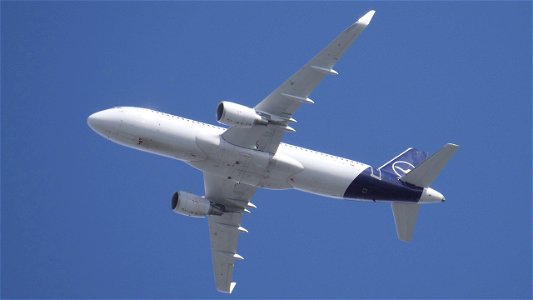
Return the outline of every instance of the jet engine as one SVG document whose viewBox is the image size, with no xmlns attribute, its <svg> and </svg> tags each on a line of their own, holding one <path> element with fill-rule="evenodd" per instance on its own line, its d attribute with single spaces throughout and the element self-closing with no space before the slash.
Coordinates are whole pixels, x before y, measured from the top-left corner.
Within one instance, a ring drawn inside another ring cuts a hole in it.
<svg viewBox="0 0 533 300">
<path fill-rule="evenodd" d="M 225 101 L 219 103 L 217 110 L 217 114 L 216 114 L 218 122 L 229 126 L 234 126 L 246 128 L 250 128 L 254 125 L 267 125 L 268 121 L 260 116 L 254 109 L 236 103 Z"/>
<path fill-rule="evenodd" d="M 190 193 L 179 191 L 173 194 L 171 202 L 171 206 L 173 210 L 177 213 L 187 216 L 194 217 L 204 217 L 208 215 L 222 215 L 224 208 L 213 205 L 208 199 Z"/>
</svg>

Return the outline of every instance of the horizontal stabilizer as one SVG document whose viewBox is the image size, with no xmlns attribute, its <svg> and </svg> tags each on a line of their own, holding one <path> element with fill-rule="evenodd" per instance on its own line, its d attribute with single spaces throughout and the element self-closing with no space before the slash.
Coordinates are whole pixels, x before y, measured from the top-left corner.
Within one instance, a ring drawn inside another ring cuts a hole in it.
<svg viewBox="0 0 533 300">
<path fill-rule="evenodd" d="M 412 240 L 415 225 L 420 206 L 418 203 L 402 202 L 393 202 L 392 205 L 393 214 L 396 227 L 397 234 L 399 239 L 403 241 L 408 242 Z"/>
<path fill-rule="evenodd" d="M 424 161 L 418 166 L 400 178 L 401 181 L 407 183 L 420 187 L 429 187 L 430 185 L 435 179 L 458 148 L 458 145 L 452 144 L 450 143 L 445 145 L 442 149 Z"/>
</svg>

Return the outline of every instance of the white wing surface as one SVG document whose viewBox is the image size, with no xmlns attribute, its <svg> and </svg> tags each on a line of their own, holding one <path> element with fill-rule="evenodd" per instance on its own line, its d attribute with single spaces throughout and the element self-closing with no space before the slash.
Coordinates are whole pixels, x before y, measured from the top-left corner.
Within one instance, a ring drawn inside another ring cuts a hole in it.
<svg viewBox="0 0 533 300">
<path fill-rule="evenodd" d="M 244 259 L 237 252 L 237 245 L 239 233 L 243 232 L 247 232 L 240 224 L 242 214 L 247 207 L 253 207 L 249 200 L 255 192 L 256 188 L 248 185 L 243 184 L 221 177 L 204 173 L 205 194 L 208 199 L 224 206 L 229 212 L 225 212 L 221 216 L 209 215 L 208 219 L 211 245 L 213 270 L 214 274 L 216 287 L 219 292 L 231 293 L 236 283 L 232 281 L 234 264 L 235 261 Z"/>
<path fill-rule="evenodd" d="M 271 120 L 276 121 L 265 125 L 255 125 L 251 128 L 230 127 L 222 136 L 226 141 L 235 145 L 251 149 L 255 149 L 266 152 L 275 153 L 285 131 L 294 131 L 287 125 L 295 120 L 291 117 L 302 103 L 315 103 L 309 97 L 312 92 L 321 81 L 325 75 L 334 75 L 338 74 L 333 67 L 349 47 L 370 22 L 375 12 L 371 10 L 341 33 L 325 48 L 294 74 L 259 103 L 255 108 L 258 113 Z"/>
</svg>

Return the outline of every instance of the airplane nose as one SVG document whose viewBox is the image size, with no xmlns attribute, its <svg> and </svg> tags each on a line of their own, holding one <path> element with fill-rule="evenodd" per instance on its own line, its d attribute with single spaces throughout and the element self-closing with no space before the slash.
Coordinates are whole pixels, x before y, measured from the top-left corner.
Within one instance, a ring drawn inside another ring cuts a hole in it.
<svg viewBox="0 0 533 300">
<path fill-rule="evenodd" d="M 113 127 L 116 121 L 114 113 L 109 109 L 107 110 L 101 111 L 91 114 L 87 119 L 88 126 L 97 133 L 102 134 L 106 131 L 110 131 Z"/>
<path fill-rule="evenodd" d="M 87 119 L 87 123 L 90 128 L 94 130 L 95 130 L 95 126 L 97 126 L 98 113 L 92 113 Z"/>
<path fill-rule="evenodd" d="M 88 126 L 93 130 L 97 132 L 100 132 L 103 126 L 102 127 L 103 124 L 101 123 L 105 122 L 101 112 L 97 112 L 92 114 L 87 118 L 87 120 Z"/>
</svg>

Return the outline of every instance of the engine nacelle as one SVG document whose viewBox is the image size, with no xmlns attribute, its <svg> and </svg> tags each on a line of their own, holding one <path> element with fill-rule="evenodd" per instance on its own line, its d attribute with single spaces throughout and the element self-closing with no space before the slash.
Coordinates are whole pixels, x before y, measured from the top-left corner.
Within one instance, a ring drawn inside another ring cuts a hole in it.
<svg viewBox="0 0 533 300">
<path fill-rule="evenodd" d="M 223 101 L 218 104 L 216 117 L 218 122 L 230 126 L 235 126 L 239 127 L 248 128 L 258 124 L 263 125 L 267 125 L 268 121 L 262 118 L 254 109 L 236 103 L 225 101 Z"/>
<path fill-rule="evenodd" d="M 173 194 L 171 202 L 171 206 L 173 210 L 177 213 L 188 216 L 193 217 L 204 217 L 208 215 L 222 215 L 223 211 L 218 207 L 214 206 L 208 199 L 190 193 L 179 191 Z"/>
</svg>

